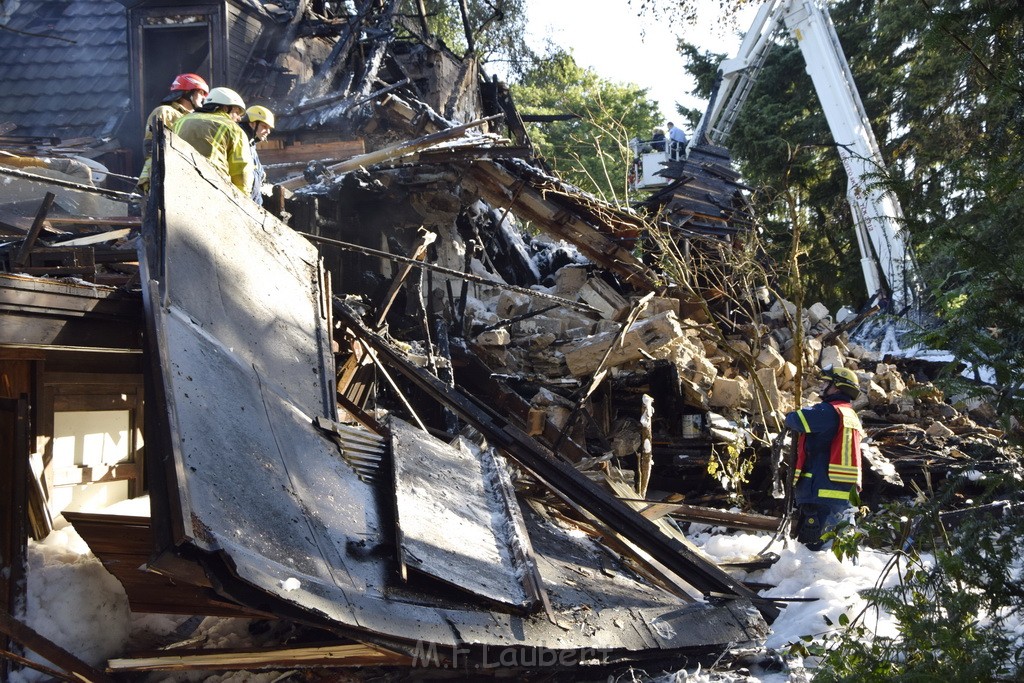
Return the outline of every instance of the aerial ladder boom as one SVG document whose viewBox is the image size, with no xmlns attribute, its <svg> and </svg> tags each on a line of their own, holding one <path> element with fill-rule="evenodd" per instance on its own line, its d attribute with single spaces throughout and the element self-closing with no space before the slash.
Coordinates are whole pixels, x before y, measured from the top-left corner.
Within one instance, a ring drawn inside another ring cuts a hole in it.
<svg viewBox="0 0 1024 683">
<path fill-rule="evenodd" d="M 884 171 L 883 159 L 834 27 L 825 6 L 813 0 L 770 0 L 761 7 L 735 58 L 722 62 L 719 86 L 693 138 L 699 140 L 706 136 L 715 144 L 723 145 L 783 25 L 799 46 L 848 178 L 847 195 L 854 221 L 863 274 L 869 294 L 888 299 L 892 312 L 917 311 L 919 304 L 920 284 L 903 229 L 902 212 L 897 197 L 878 180 Z"/>
</svg>

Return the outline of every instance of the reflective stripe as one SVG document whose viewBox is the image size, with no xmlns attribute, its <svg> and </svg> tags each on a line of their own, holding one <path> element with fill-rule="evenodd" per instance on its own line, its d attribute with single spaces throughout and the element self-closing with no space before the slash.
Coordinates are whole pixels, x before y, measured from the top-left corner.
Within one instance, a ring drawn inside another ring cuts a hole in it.
<svg viewBox="0 0 1024 683">
<path fill-rule="evenodd" d="M 796 413 L 804 429 L 804 431 L 809 432 L 811 431 L 810 427 L 806 419 L 803 414 L 802 410 L 798 410 Z"/>
<path fill-rule="evenodd" d="M 810 472 L 805 472 L 800 475 L 803 478 L 809 478 L 807 479 L 813 478 L 813 474 Z"/>
<path fill-rule="evenodd" d="M 818 497 L 822 498 L 839 499 L 849 501 L 850 497 L 850 492 L 831 489 L 819 489 L 817 493 Z"/>
</svg>

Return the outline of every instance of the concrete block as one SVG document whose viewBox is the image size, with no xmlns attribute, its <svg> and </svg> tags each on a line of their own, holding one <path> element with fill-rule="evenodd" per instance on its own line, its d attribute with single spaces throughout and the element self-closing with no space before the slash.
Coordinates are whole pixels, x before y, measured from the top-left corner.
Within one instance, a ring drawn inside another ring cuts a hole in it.
<svg viewBox="0 0 1024 683">
<path fill-rule="evenodd" d="M 577 377 L 589 375 L 598 369 L 607 350 L 612 347 L 604 367 L 614 367 L 643 357 L 643 352 L 649 353 L 670 343 L 682 335 L 678 319 L 670 311 L 651 318 L 638 321 L 625 333 L 622 343 L 617 343 L 619 332 L 609 333 L 581 339 L 575 347 L 564 351 L 565 359 L 571 373 Z"/>
<path fill-rule="evenodd" d="M 526 313 L 530 310 L 531 298 L 525 294 L 504 290 L 499 294 L 496 306 L 496 311 L 497 315 L 504 319 L 512 318 Z"/>
<path fill-rule="evenodd" d="M 596 309 L 604 319 L 612 320 L 616 319 L 630 307 L 629 302 L 610 285 L 601 278 L 593 277 L 586 281 L 579 291 L 579 299 Z"/>
<path fill-rule="evenodd" d="M 838 346 L 827 346 L 822 349 L 819 358 L 818 368 L 824 368 L 830 365 L 836 367 L 846 367 L 846 360 Z"/>
<path fill-rule="evenodd" d="M 762 367 L 771 368 L 774 372 L 779 370 L 785 365 L 785 360 L 779 352 L 775 348 L 770 345 L 766 345 L 761 351 L 757 358 L 757 363 Z"/>
<path fill-rule="evenodd" d="M 555 274 L 555 293 L 560 296 L 575 301 L 579 292 L 586 282 L 588 278 L 587 267 L 579 265 L 568 265 L 559 269 Z"/>
<path fill-rule="evenodd" d="M 888 403 L 889 399 L 888 395 L 883 388 L 873 381 L 869 381 L 866 394 L 867 394 L 869 404 L 875 405 Z"/>
<path fill-rule="evenodd" d="M 784 299 L 778 298 L 773 304 L 766 315 L 772 320 L 779 322 L 784 322 L 796 316 L 796 305 Z"/>
<path fill-rule="evenodd" d="M 925 430 L 927 434 L 933 437 L 943 438 L 943 439 L 955 436 L 955 433 L 947 427 L 941 422 L 935 421 Z"/>
<path fill-rule="evenodd" d="M 669 311 L 680 317 L 680 299 L 664 297 L 654 297 L 648 305 L 647 313 L 652 316 Z"/>
<path fill-rule="evenodd" d="M 741 409 L 748 405 L 751 397 L 746 381 L 742 379 L 729 379 L 719 376 L 715 380 L 709 399 L 709 403 L 712 407 Z"/>
<path fill-rule="evenodd" d="M 566 330 L 565 323 L 560 317 L 555 317 L 544 315 L 537 315 L 514 324 L 514 328 L 517 334 L 527 335 L 552 334 L 558 338 L 562 338 Z"/>
<path fill-rule="evenodd" d="M 814 325 L 830 317 L 829 309 L 822 302 L 817 302 L 807 309 L 807 316 L 810 323 Z"/>
<path fill-rule="evenodd" d="M 728 346 L 740 357 L 750 356 L 752 354 L 750 343 L 743 339 L 726 339 Z"/>
<path fill-rule="evenodd" d="M 507 346 L 511 341 L 511 337 L 507 329 L 503 328 L 486 331 L 476 336 L 474 340 L 477 344 L 484 346 Z"/>
</svg>

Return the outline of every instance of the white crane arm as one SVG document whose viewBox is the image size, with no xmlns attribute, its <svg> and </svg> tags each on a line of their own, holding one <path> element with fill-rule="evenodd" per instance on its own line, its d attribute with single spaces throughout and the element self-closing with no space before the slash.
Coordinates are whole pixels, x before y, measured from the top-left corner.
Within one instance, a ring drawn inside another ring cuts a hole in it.
<svg viewBox="0 0 1024 683">
<path fill-rule="evenodd" d="M 830 16 L 824 6 L 812 0 L 787 0 L 782 7 L 782 20 L 800 48 L 848 178 L 847 197 L 852 210 L 864 277 L 870 295 L 889 293 L 892 311 L 901 311 L 908 306 L 917 309 L 920 288 L 913 259 L 906 240 L 901 207 L 895 194 L 880 181 L 885 169 L 884 161 Z"/>
<path fill-rule="evenodd" d="M 822 0 L 768 0 L 760 8 L 735 57 L 721 62 L 720 83 L 689 145 L 700 144 L 706 137 L 714 144 L 724 144 L 783 25 L 797 42 L 821 104 L 848 178 L 847 196 L 852 211 L 863 273 L 869 295 L 891 296 L 891 310 L 917 309 L 920 287 L 913 258 L 906 242 L 901 208 L 895 194 L 878 181 L 884 170 L 883 159 L 834 27 Z"/>
</svg>

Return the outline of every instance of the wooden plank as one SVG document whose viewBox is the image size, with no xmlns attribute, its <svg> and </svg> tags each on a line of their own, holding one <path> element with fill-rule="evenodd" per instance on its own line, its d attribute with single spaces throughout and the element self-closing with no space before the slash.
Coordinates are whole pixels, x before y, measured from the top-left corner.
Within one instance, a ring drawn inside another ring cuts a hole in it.
<svg viewBox="0 0 1024 683">
<path fill-rule="evenodd" d="M 352 644 L 310 645 L 287 648 L 230 649 L 208 651 L 200 650 L 176 651 L 159 655 L 109 659 L 107 666 L 111 672 L 213 670 L 236 670 L 274 668 L 305 668 L 409 665 L 413 662 L 409 657 L 374 646 L 357 643 Z"/>
<path fill-rule="evenodd" d="M 127 236 L 130 232 L 130 228 L 123 228 L 100 233 L 76 238 L 64 241 L 55 242 L 53 246 L 61 247 L 80 246 L 84 246 L 111 241 Z M 132 261 L 136 258 L 136 254 L 132 254 Z"/>
<path fill-rule="evenodd" d="M 174 579 L 149 569 L 155 545 L 149 517 L 110 515 L 67 511 L 64 515 L 106 568 L 123 586 L 128 596 L 131 610 L 138 613 L 155 613 L 242 617 L 260 617 L 266 615 L 260 611 L 240 606 L 218 595 L 211 590 L 201 570 L 196 570 L 196 577 L 204 584 L 187 582 L 182 579 L 183 572 L 176 572 Z"/>
<path fill-rule="evenodd" d="M 98 226 L 118 226 L 133 227 L 137 228 L 141 226 L 141 218 L 132 216 L 114 216 L 102 218 L 72 217 L 50 217 L 45 221 L 52 226 L 68 226 L 75 225 Z"/>
<path fill-rule="evenodd" d="M 348 160 L 330 166 L 326 169 L 335 174 L 340 174 L 355 170 L 361 167 L 367 167 L 397 159 L 417 151 L 460 137 L 469 130 L 482 126 L 499 117 L 493 116 L 439 131 L 410 141 L 406 141 L 348 159 Z M 277 184 L 291 191 L 309 184 L 305 178 L 300 176 Z"/>
<path fill-rule="evenodd" d="M 398 268 L 395 277 L 377 309 L 377 313 L 374 325 L 374 329 L 381 329 L 398 293 L 413 268 L 412 263 L 406 263 Z M 421 229 L 420 236 L 414 246 L 413 252 L 410 258 L 414 261 L 421 261 L 425 258 L 429 245 L 433 243 L 437 237 L 436 233 L 431 232 Z"/>
<path fill-rule="evenodd" d="M 51 192 L 47 192 L 37 212 L 36 216 L 22 245 L 17 254 L 13 260 L 13 264 L 19 268 L 23 267 L 26 263 L 38 237 L 43 228 L 44 221 L 55 199 L 55 194 Z"/>
<path fill-rule="evenodd" d="M 56 469 L 51 470 L 53 478 L 50 485 L 57 486 L 76 485 L 92 483 L 98 483 L 139 479 L 139 470 L 135 463 L 120 463 L 115 465 L 105 466 L 75 466 Z"/>
<path fill-rule="evenodd" d="M 286 164 L 297 162 L 306 162 L 314 160 L 331 160 L 340 161 L 365 153 L 365 144 L 362 138 L 354 140 L 341 140 L 326 142 L 316 142 L 308 143 L 298 142 L 294 144 L 275 148 L 265 148 L 261 145 L 258 150 L 261 162 L 265 165 Z M 262 144 L 268 144 L 273 141 L 269 141 Z"/>
<path fill-rule="evenodd" d="M 29 473 L 28 400 L 26 393 L 19 398 L 0 398 L 0 612 L 24 618 L 25 606 L 25 581 L 27 569 L 27 550 L 28 518 L 26 490 Z M 23 654 L 8 634 L 0 639 L 0 649 L 6 651 L 19 650 L 16 655 Z M 5 660 L 0 668 L 0 679 L 6 679 L 9 672 L 9 662 Z"/>
</svg>

